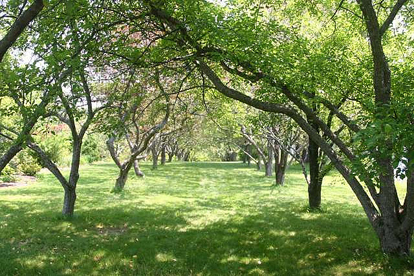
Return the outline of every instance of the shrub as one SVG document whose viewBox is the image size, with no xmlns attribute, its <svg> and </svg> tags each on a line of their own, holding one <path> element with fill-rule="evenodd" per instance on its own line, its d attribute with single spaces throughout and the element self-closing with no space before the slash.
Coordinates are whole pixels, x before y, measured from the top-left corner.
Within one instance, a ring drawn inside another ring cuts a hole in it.
<svg viewBox="0 0 414 276">
<path fill-rule="evenodd" d="M 89 134 L 86 136 L 82 146 L 82 154 L 86 159 L 88 163 L 92 163 L 103 159 L 106 153 L 106 149 L 105 138 L 103 135 L 95 133 L 91 134 Z"/>
<path fill-rule="evenodd" d="M 46 154 L 51 160 L 53 162 L 62 165 L 64 157 L 70 155 L 70 140 L 67 133 L 62 132 L 53 135 L 41 137 L 42 141 L 39 141 L 39 146 L 43 149 Z M 38 163 L 44 165 L 41 159 L 34 153 L 35 158 L 37 159 Z"/>
<path fill-rule="evenodd" d="M 0 178 L 2 182 L 14 182 L 16 181 L 16 177 L 14 176 L 15 172 L 15 170 L 11 167 L 8 164 L 3 170 L 0 175 Z"/>
<path fill-rule="evenodd" d="M 37 159 L 36 159 L 26 151 L 22 151 L 18 154 L 17 159 L 18 160 L 17 169 L 18 171 L 25 175 L 32 176 L 36 175 L 40 170 L 42 168 L 40 164 Z"/>
</svg>

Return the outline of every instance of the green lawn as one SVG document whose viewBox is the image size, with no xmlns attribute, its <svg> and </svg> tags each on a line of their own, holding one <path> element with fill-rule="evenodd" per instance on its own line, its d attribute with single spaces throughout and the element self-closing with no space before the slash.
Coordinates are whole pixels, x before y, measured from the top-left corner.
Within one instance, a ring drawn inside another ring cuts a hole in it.
<svg viewBox="0 0 414 276">
<path fill-rule="evenodd" d="M 63 219 L 60 214 L 64 191 L 51 174 L 42 174 L 37 183 L 25 187 L 0 189 L 0 275 L 362 275 L 366 274 L 385 275 L 413 275 L 414 259 L 399 260 L 387 258 L 380 253 L 377 239 L 355 197 L 348 186 L 335 174 L 327 177 L 323 188 L 323 213 L 308 213 L 306 207 L 307 199 L 306 186 L 299 168 L 293 168 L 288 173 L 285 186 L 272 188 L 273 178 L 264 178 L 263 173 L 239 163 L 172 163 L 151 172 L 149 163 L 141 166 L 146 175 L 145 179 L 137 179 L 131 174 L 124 193 L 116 194 L 110 192 L 117 174 L 115 166 L 111 164 L 99 164 L 82 167 L 77 193 L 76 217 L 69 221 Z"/>
</svg>

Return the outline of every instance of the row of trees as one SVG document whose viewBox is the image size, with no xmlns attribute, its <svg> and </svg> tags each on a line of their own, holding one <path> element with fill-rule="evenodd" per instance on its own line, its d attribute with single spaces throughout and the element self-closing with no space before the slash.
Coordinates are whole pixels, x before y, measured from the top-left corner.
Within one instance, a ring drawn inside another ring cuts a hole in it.
<svg viewBox="0 0 414 276">
<path fill-rule="evenodd" d="M 306 133 L 309 139 L 308 158 L 310 162 L 309 193 L 316 207 L 320 202 L 321 179 L 331 166 L 336 168 L 353 190 L 376 234 L 385 253 L 400 255 L 409 254 L 414 226 L 414 151 L 412 145 L 413 122 L 412 49 L 411 3 L 407 0 L 385 1 L 358 0 L 354 1 L 255 1 L 233 0 L 222 6 L 206 1 L 49 1 L 45 9 L 41 1 L 18 3 L 9 0 L 2 11 L 10 26 L 2 25 L 6 33 L 0 44 L 0 53 L 5 52 L 14 44 L 15 54 L 2 57 L 1 96 L 14 101 L 3 114 L 16 114 L 15 123 L 1 127 L 3 136 L 10 140 L 9 150 L 0 158 L 0 171 L 26 145 L 41 156 L 45 164 L 59 180 L 65 191 L 64 213 L 72 214 L 79 172 L 80 153 L 85 133 L 103 110 L 114 110 L 114 120 L 107 116 L 112 136 L 109 145 L 122 137 L 130 141 L 130 157 L 124 164 L 118 159 L 121 181 L 123 169 L 130 168 L 141 153 L 141 145 L 152 145 L 156 154 L 157 142 L 150 142 L 147 137 L 162 138 L 155 134 L 170 117 L 176 103 L 182 100 L 178 95 L 185 91 L 194 91 L 200 101 L 213 91 L 266 112 L 282 114 Z M 301 158 L 295 151 L 302 151 L 295 141 L 304 137 L 284 123 L 281 129 L 265 114 L 255 130 L 245 125 L 239 126 L 243 136 L 264 160 L 277 159 L 277 167 L 287 167 L 284 155 Z M 72 163 L 69 179 L 63 177 L 56 165 L 48 159 L 32 134 L 37 122 L 54 117 L 68 125 L 72 136 Z M 398 176 L 407 178 L 405 201 L 400 202 L 396 188 L 394 171 L 402 160 L 406 168 L 397 170 Z M 141 118 L 139 102 L 158 101 L 158 113 Z M 129 117 L 139 120 L 151 118 L 153 127 L 142 129 L 124 124 Z M 27 52 L 33 53 L 31 63 L 22 63 L 15 59 Z M 136 85 L 153 93 L 149 96 L 139 94 Z M 263 150 L 258 140 L 265 136 L 268 150 Z M 21 36 L 23 28 L 31 22 L 29 34 Z M 259 139 L 252 134 L 257 131 L 263 133 Z M 121 127 L 112 127 L 115 121 L 120 121 Z M 196 114 L 198 109 L 184 103 Z M 279 172 L 279 184 L 283 178 Z"/>
</svg>

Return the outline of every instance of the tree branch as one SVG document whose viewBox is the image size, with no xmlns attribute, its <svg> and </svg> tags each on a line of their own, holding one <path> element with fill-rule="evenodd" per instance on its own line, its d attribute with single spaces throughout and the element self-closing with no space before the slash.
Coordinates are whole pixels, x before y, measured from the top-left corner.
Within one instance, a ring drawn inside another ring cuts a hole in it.
<svg viewBox="0 0 414 276">
<path fill-rule="evenodd" d="M 380 28 L 380 34 L 382 37 L 387 30 L 394 20 L 399 11 L 406 2 L 408 2 L 408 0 L 398 0 L 396 4 L 394 6 L 392 10 Z"/>
<path fill-rule="evenodd" d="M 0 42 L 0 62 L 1 62 L 8 49 L 12 46 L 24 30 L 35 18 L 40 12 L 43 9 L 44 5 L 42 0 L 35 0 L 31 6 L 19 16 L 13 24 L 10 29 Z"/>
</svg>

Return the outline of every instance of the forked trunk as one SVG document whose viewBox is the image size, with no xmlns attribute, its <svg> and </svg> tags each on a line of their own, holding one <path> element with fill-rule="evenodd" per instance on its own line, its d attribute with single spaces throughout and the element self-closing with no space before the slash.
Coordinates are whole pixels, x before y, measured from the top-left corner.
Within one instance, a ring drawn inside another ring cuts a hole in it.
<svg viewBox="0 0 414 276">
<path fill-rule="evenodd" d="M 70 217 L 73 216 L 74 212 L 75 205 L 76 199 L 76 188 L 74 187 L 67 187 L 65 188 L 64 189 L 64 202 L 62 212 L 63 215 L 66 216 Z"/>
<path fill-rule="evenodd" d="M 168 153 L 168 161 L 169 163 L 172 162 L 174 155 L 173 153 Z"/>
</svg>

